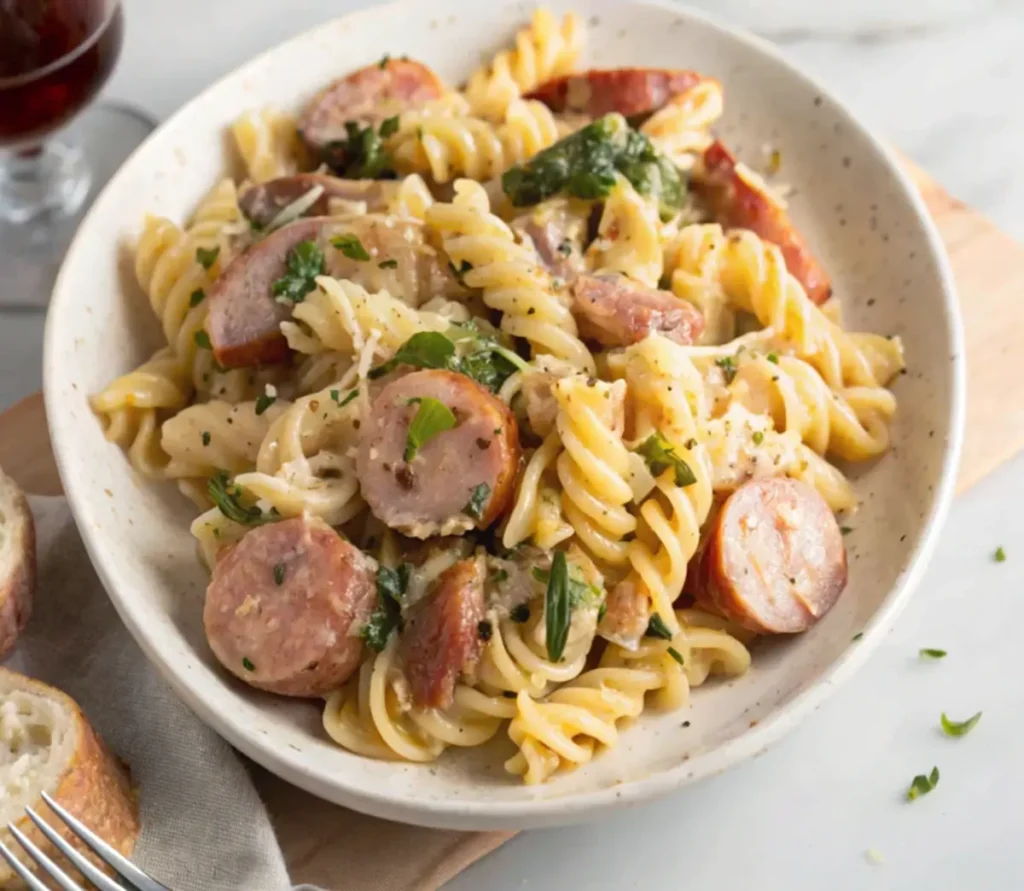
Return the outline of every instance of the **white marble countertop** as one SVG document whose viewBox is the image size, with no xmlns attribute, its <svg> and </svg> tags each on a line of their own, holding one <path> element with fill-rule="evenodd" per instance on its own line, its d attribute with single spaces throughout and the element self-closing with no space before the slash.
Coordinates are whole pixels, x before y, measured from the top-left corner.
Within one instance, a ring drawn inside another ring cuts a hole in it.
<svg viewBox="0 0 1024 891">
<path fill-rule="evenodd" d="M 1024 625 L 1024 513 L 1018 508 L 1024 481 L 1024 455 L 955 503 L 937 556 L 911 605 L 866 668 L 791 736 L 757 760 L 652 805 L 639 807 L 597 824 L 524 834 L 453 881 L 451 891 L 576 888 L 842 889 L 1016 889 L 1024 886 L 1024 774 L 1016 767 L 1024 731 L 1024 689 L 1014 629 Z M 793 59 L 827 85 L 867 123 L 937 177 L 951 192 L 981 210 L 1018 238 L 1024 239 L 1024 178 L 1015 169 L 1024 137 L 1024 3 L 1013 0 L 858 0 L 857 4 L 790 0 L 703 0 L 697 4 L 779 42 Z M 369 3 L 319 0 L 296 4 L 275 0 L 126 0 L 128 29 L 125 53 L 106 93 L 163 118 L 203 87 L 255 53 L 323 20 Z M 0 316 L 0 410 L 40 386 L 41 316 Z M 985 716 L 968 739 L 950 740 L 937 730 L 943 710 L 960 719 L 980 709 Z M 911 804 L 902 799 L 911 777 L 935 765 L 943 772 L 936 792 Z M 922 646 L 949 650 L 944 661 L 926 664 L 916 656 Z M 1009 558 L 997 565 L 991 555 L 1002 544 Z M 869 862 L 868 849 L 880 851 L 885 863 Z"/>
</svg>

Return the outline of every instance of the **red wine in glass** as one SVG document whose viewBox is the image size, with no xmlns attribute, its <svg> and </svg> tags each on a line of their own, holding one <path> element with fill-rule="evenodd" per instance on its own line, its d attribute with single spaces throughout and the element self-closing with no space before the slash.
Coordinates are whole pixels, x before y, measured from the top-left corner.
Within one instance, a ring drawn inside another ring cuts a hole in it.
<svg viewBox="0 0 1024 891">
<path fill-rule="evenodd" d="M 120 0 L 0 0 L 0 283 L 0 306 L 37 307 L 45 304 L 55 271 L 90 195 L 90 187 L 101 184 L 152 128 L 150 120 L 128 109 L 102 104 L 87 108 L 110 77 L 120 53 L 124 36 L 124 14 Z"/>
</svg>

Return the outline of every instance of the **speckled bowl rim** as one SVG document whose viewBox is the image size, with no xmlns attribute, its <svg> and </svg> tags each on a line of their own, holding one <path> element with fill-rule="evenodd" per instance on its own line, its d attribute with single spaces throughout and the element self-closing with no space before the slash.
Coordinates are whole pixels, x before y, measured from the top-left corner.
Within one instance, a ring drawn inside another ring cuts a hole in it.
<svg viewBox="0 0 1024 891">
<path fill-rule="evenodd" d="M 83 486 L 67 470 L 65 456 L 74 446 L 71 430 L 54 399 L 58 343 L 54 319 L 61 302 L 55 298 L 48 316 L 44 340 L 44 394 L 57 465 L 68 501 L 92 562 L 124 624 L 175 692 L 196 714 L 237 749 L 283 779 L 315 795 L 375 816 L 431 826 L 464 829 L 513 829 L 583 822 L 618 808 L 647 801 L 760 754 L 785 735 L 866 662 L 909 601 L 933 553 L 952 500 L 963 443 L 966 395 L 966 369 L 963 330 L 952 271 L 941 239 L 922 198 L 890 149 L 860 124 L 846 106 L 764 40 L 722 23 L 712 15 L 664 0 L 629 0 L 630 5 L 661 8 L 684 20 L 724 33 L 751 54 L 771 61 L 833 104 L 847 119 L 849 126 L 865 139 L 899 185 L 902 199 L 914 210 L 942 284 L 935 301 L 951 347 L 952 371 L 948 410 L 949 435 L 930 510 L 924 520 L 918 543 L 907 559 L 907 567 L 864 629 L 859 645 L 845 650 L 814 684 L 737 737 L 666 770 L 618 785 L 556 797 L 513 801 L 424 801 L 375 789 L 369 792 L 347 788 L 343 777 L 326 778 L 313 771 L 294 751 L 273 749 L 253 728 L 241 726 L 208 705 L 181 667 L 162 660 L 141 626 L 130 599 L 120 595 L 112 582 L 114 557 L 88 522 Z M 260 67 L 267 56 L 286 46 L 309 41 L 327 22 L 264 52 L 210 86 L 171 116 L 157 132 L 173 124 L 189 109 L 220 89 L 223 81 Z M 367 18 L 384 21 L 420 5 L 417 0 L 397 0 L 340 17 L 353 24 Z M 54 285 L 54 295 L 70 292 L 63 267 Z M 116 174 L 106 188 L 116 189 L 120 174 Z M 578 0 L 577 9 L 585 14 L 587 0 Z M 89 228 L 91 215 L 87 215 L 78 232 Z"/>
</svg>

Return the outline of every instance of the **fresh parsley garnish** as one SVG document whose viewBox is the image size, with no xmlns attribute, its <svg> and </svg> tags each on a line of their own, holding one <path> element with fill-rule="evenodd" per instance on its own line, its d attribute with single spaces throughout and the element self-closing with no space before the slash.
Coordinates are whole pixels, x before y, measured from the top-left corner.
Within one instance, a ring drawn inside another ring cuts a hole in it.
<svg viewBox="0 0 1024 891">
<path fill-rule="evenodd" d="M 978 722 L 983 714 L 980 711 L 964 721 L 959 722 L 949 719 L 944 711 L 941 715 L 941 725 L 943 730 L 948 736 L 955 737 L 961 737 L 969 733 Z"/>
<path fill-rule="evenodd" d="M 752 435 L 752 440 L 755 445 L 762 445 L 764 438 L 764 433 L 761 431 L 755 431 Z"/>
<path fill-rule="evenodd" d="M 923 648 L 919 650 L 919 656 L 923 658 L 938 659 L 946 658 L 947 651 L 941 649 L 927 648 Z"/>
<path fill-rule="evenodd" d="M 1006 554 L 1004 549 L 1002 546 L 998 546 L 994 553 L 994 560 L 998 563 L 1005 562 L 1006 558 Z"/>
<path fill-rule="evenodd" d="M 668 654 L 680 665 L 684 665 L 684 661 L 683 657 L 678 650 L 671 646 L 667 650 Z"/>
<path fill-rule="evenodd" d="M 242 662 L 243 668 L 247 671 L 254 671 L 255 667 L 254 663 L 247 657 L 243 657 Z"/>
<path fill-rule="evenodd" d="M 241 490 L 231 484 L 228 475 L 223 471 L 218 471 L 207 483 L 207 493 L 211 500 L 224 516 L 230 520 L 245 525 L 254 526 L 276 521 L 279 516 L 275 513 L 264 514 L 257 506 L 245 507 L 240 503 Z"/>
<path fill-rule="evenodd" d="M 568 565 L 564 551 L 556 551 L 553 557 L 545 595 L 545 623 L 547 654 L 552 663 L 561 661 L 567 641 L 571 617 Z"/>
<path fill-rule="evenodd" d="M 473 487 L 469 500 L 463 509 L 463 513 L 475 520 L 479 520 L 483 517 L 484 509 L 490 496 L 491 490 L 489 485 L 485 483 L 481 483 Z"/>
<path fill-rule="evenodd" d="M 331 245 L 337 249 L 347 258 L 358 261 L 369 261 L 371 257 L 357 236 L 350 234 L 346 234 L 331 239 Z"/>
<path fill-rule="evenodd" d="M 271 287 L 272 294 L 277 302 L 292 305 L 302 302 L 307 294 L 316 288 L 315 277 L 326 274 L 326 264 L 324 255 L 315 242 L 307 239 L 298 243 L 287 255 L 285 275 L 275 281 Z"/>
<path fill-rule="evenodd" d="M 382 269 L 395 269 L 398 267 L 398 263 L 397 259 L 388 259 L 378 263 L 378 267 Z"/>
<path fill-rule="evenodd" d="M 530 610 L 528 604 L 519 604 L 510 611 L 510 617 L 514 622 L 522 624 L 528 621 L 530 617 Z"/>
<path fill-rule="evenodd" d="M 209 431 L 202 431 L 201 437 L 202 443 L 204 447 L 209 446 L 211 439 L 211 435 Z"/>
<path fill-rule="evenodd" d="M 195 332 L 193 339 L 196 346 L 200 348 L 209 350 L 212 349 L 211 342 L 208 334 L 205 330 L 201 329 Z"/>
<path fill-rule="evenodd" d="M 478 638 L 484 642 L 489 642 L 493 635 L 493 627 L 491 622 L 487 620 L 481 620 L 477 626 Z"/>
<path fill-rule="evenodd" d="M 907 792 L 907 799 L 912 801 L 916 799 L 921 795 L 926 794 L 933 790 L 939 781 L 939 771 L 937 767 L 933 767 L 931 772 L 927 777 L 923 774 L 915 776 Z"/>
<path fill-rule="evenodd" d="M 420 448 L 437 435 L 453 428 L 457 425 L 456 417 L 445 404 L 433 397 L 419 398 L 417 411 L 408 427 L 403 458 L 406 462 L 411 462 Z"/>
<path fill-rule="evenodd" d="M 854 531 L 852 527 L 846 526 L 841 526 L 840 529 L 842 535 L 848 535 Z"/>
<path fill-rule="evenodd" d="M 282 585 L 285 577 L 286 568 L 284 562 L 279 562 L 274 565 L 273 570 L 273 576 L 275 585 L 280 586 Z"/>
<path fill-rule="evenodd" d="M 778 364 L 779 360 L 777 354 L 773 352 L 769 352 L 766 357 L 768 361 L 774 364 Z"/>
<path fill-rule="evenodd" d="M 270 406 L 273 405 L 278 396 L 265 392 L 256 397 L 254 410 L 257 416 L 260 416 L 265 413 Z"/>
<path fill-rule="evenodd" d="M 189 304 L 190 308 L 193 308 L 197 306 L 205 299 L 206 295 L 204 289 L 196 289 L 191 294 Z"/>
<path fill-rule="evenodd" d="M 419 332 L 402 344 L 391 359 L 369 371 L 368 376 L 372 380 L 381 377 L 401 365 L 410 365 L 417 368 L 440 369 L 449 368 L 455 354 L 455 344 L 440 332 Z"/>
<path fill-rule="evenodd" d="M 863 638 L 863 632 L 858 632 L 853 636 L 851 640 L 852 642 L 856 642 Z"/>
<path fill-rule="evenodd" d="M 346 178 L 357 179 L 376 179 L 395 178 L 392 159 L 384 142 L 397 131 L 399 122 L 396 116 L 384 120 L 376 131 L 371 123 L 362 127 L 358 121 L 349 121 L 345 123 L 346 138 L 332 143 L 327 148 L 324 159 L 337 173 Z"/>
<path fill-rule="evenodd" d="M 651 637 L 663 640 L 672 640 L 673 634 L 662 618 L 659 613 L 654 613 L 651 617 L 644 636 Z"/>
<path fill-rule="evenodd" d="M 664 438 L 660 432 L 654 432 L 634 450 L 643 457 L 652 475 L 657 478 L 665 471 L 671 468 L 674 473 L 675 484 L 680 487 L 690 486 L 696 482 L 696 478 L 691 468 L 675 451 L 674 447 Z"/>
<path fill-rule="evenodd" d="M 382 652 L 393 630 L 402 628 L 401 601 L 405 594 L 408 585 L 411 569 L 410 564 L 404 563 L 395 568 L 380 566 L 377 573 L 376 585 L 378 598 L 377 605 L 364 626 L 360 630 L 360 636 L 370 648 L 377 652 Z"/>
<path fill-rule="evenodd" d="M 220 251 L 220 246 L 218 245 L 208 249 L 201 247 L 196 248 L 195 255 L 196 262 L 200 264 L 205 270 L 209 270 L 216 261 Z"/>
<path fill-rule="evenodd" d="M 722 369 L 726 384 L 731 383 L 735 378 L 737 371 L 733 356 L 725 356 L 715 360 L 715 365 Z"/>
<path fill-rule="evenodd" d="M 354 400 L 358 395 L 359 391 L 358 388 L 350 391 L 342 400 L 339 389 L 331 389 L 329 395 L 339 408 L 343 408 Z"/>
<path fill-rule="evenodd" d="M 379 134 L 382 139 L 387 139 L 394 135 L 398 132 L 400 124 L 400 119 L 398 115 L 394 115 L 384 120 L 381 124 L 379 130 Z"/>
</svg>

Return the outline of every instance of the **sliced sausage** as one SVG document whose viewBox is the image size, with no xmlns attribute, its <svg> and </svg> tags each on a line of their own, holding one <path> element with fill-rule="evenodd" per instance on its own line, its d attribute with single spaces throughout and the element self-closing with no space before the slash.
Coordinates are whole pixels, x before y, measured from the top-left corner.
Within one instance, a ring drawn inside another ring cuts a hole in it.
<svg viewBox="0 0 1024 891">
<path fill-rule="evenodd" d="M 698 602 L 752 631 L 764 634 L 798 633 L 807 630 L 829 611 L 843 590 L 847 580 L 847 561 L 841 529 L 827 504 L 814 488 L 790 478 L 755 479 L 740 486 L 725 502 L 716 519 L 700 567 Z"/>
<path fill-rule="evenodd" d="M 517 424 L 507 406 L 488 390 L 467 376 L 444 370 L 425 370 L 409 373 L 388 384 L 373 401 L 369 417 L 362 423 L 357 464 L 363 496 L 375 516 L 388 526 L 414 538 L 465 532 L 473 528 L 485 528 L 506 508 L 512 496 L 520 453 Z M 410 425 L 426 398 L 438 399 L 454 415 L 456 426 L 430 438 L 420 446 L 408 463 L 404 457 Z"/>
<path fill-rule="evenodd" d="M 636 68 L 622 68 L 608 70 L 594 69 L 558 77 L 546 82 L 527 95 L 526 99 L 538 99 L 557 113 L 583 114 L 595 117 L 617 112 L 628 118 L 645 117 L 665 105 L 672 97 L 686 92 L 705 79 L 699 73 L 687 70 Z"/>
<path fill-rule="evenodd" d="M 345 124 L 352 121 L 360 126 L 375 125 L 390 117 L 442 96 L 445 91 L 443 83 L 431 69 L 421 63 L 406 59 L 386 59 L 356 71 L 330 84 L 313 99 L 300 119 L 299 130 L 304 141 L 314 155 L 336 169 L 344 165 L 345 159 L 341 145 L 348 137 Z"/>
<path fill-rule="evenodd" d="M 749 229 L 766 241 L 776 245 L 781 249 L 788 271 L 802 284 L 810 298 L 818 305 L 828 299 L 832 292 L 831 281 L 791 221 L 785 208 L 765 190 L 764 184 L 752 178 L 728 148 L 716 141 L 704 151 L 701 171 L 692 181 L 693 189 L 707 201 L 717 221 L 727 228 Z"/>
<path fill-rule="evenodd" d="M 636 648 L 647 630 L 651 615 L 650 598 L 641 585 L 631 578 L 627 578 L 615 585 L 607 595 L 605 603 L 605 614 L 599 625 L 599 633 L 606 639 L 632 650 Z"/>
<path fill-rule="evenodd" d="M 411 611 L 400 639 L 399 649 L 415 706 L 423 708 L 446 708 L 451 705 L 457 680 L 464 673 L 472 673 L 491 629 L 482 626 L 485 617 L 484 574 L 481 559 L 467 559 L 456 563 L 439 576 L 428 596 Z"/>
<path fill-rule="evenodd" d="M 234 546 L 223 552 L 215 565 L 205 601 L 204 626 L 211 649 L 226 669 L 252 686 L 278 694 L 302 697 L 322 696 L 345 681 L 358 668 L 364 649 L 358 632 L 372 613 L 376 598 L 374 562 L 320 520 L 304 516 L 253 528 Z"/>
<path fill-rule="evenodd" d="M 248 219 L 259 226 L 267 226 L 287 207 L 317 187 L 323 190 L 317 199 L 303 212 L 302 216 L 329 216 L 331 199 L 365 203 L 367 212 L 373 213 L 385 211 L 398 186 L 396 182 L 376 180 L 352 180 L 321 174 L 306 173 L 283 177 L 251 186 L 239 196 L 239 207 Z"/>
<path fill-rule="evenodd" d="M 323 253 L 328 275 L 353 281 L 372 291 L 385 290 L 415 307 L 435 295 L 456 298 L 467 293 L 445 261 L 426 242 L 422 222 L 369 214 L 362 217 L 344 219 L 312 217 L 291 222 L 250 246 L 246 251 L 233 259 L 215 284 L 210 295 L 207 329 L 217 363 L 230 368 L 283 361 L 288 357 L 288 348 L 279 324 L 290 317 L 292 306 L 276 301 L 272 291 L 274 283 L 285 274 L 289 255 L 300 242 L 313 241 Z M 354 237 L 369 257 L 366 261 L 331 244 L 341 236 Z"/>
<path fill-rule="evenodd" d="M 690 345 L 696 342 L 703 330 L 704 324 L 703 316 L 693 305 L 670 292 L 649 288 L 622 275 L 610 273 L 579 275 L 572 286 L 573 301 L 572 310 L 578 322 L 581 336 L 608 346 L 625 346 L 638 342 L 652 333 L 659 333 L 681 345 Z"/>
<path fill-rule="evenodd" d="M 583 254 L 584 248 L 589 239 L 589 208 L 587 213 L 567 201 L 557 199 L 540 204 L 536 209 L 513 220 L 510 226 L 524 242 L 532 244 L 543 266 L 555 276 L 569 283 L 585 268 Z M 596 206 L 592 209 L 599 218 L 600 209 Z"/>
</svg>

